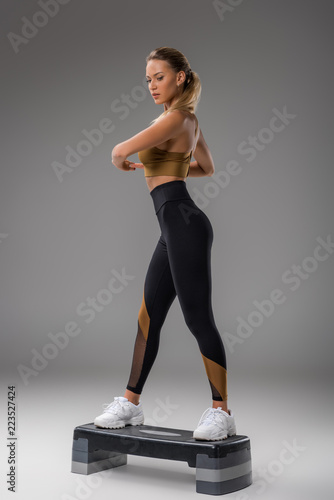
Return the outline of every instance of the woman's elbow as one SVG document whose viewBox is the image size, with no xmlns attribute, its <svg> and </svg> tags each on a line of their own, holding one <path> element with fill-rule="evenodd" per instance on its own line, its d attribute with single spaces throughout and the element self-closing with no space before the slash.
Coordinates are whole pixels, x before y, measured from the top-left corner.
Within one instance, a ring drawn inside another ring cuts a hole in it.
<svg viewBox="0 0 334 500">
<path fill-rule="evenodd" d="M 122 142 L 115 145 L 112 152 L 115 156 L 128 158 L 126 157 L 129 156 L 130 152 L 129 149 L 129 145 L 127 144 L 127 140 Z"/>
<path fill-rule="evenodd" d="M 211 177 L 215 172 L 215 168 L 214 163 L 211 163 L 210 168 L 207 169 L 207 173 L 208 171 L 207 175 Z"/>
<path fill-rule="evenodd" d="M 119 144 L 115 145 L 111 153 L 112 157 L 121 156 L 122 156 L 121 146 L 122 145 Z"/>
<path fill-rule="evenodd" d="M 203 176 L 209 176 L 211 177 L 214 173 L 215 171 L 214 166 L 211 165 L 210 167 L 202 167 L 202 166 L 198 164 L 198 165 L 201 169 L 203 172 Z"/>
</svg>

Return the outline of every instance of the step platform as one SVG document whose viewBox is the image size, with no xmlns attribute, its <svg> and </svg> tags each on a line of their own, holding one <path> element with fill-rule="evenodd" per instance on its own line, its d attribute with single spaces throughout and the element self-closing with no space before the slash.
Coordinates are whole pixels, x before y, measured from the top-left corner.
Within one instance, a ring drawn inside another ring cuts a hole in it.
<svg viewBox="0 0 334 500">
<path fill-rule="evenodd" d="M 171 460 L 186 461 L 191 468 L 196 467 L 196 492 L 205 494 L 218 495 L 230 493 L 244 488 L 252 484 L 251 450 L 249 437 L 242 435 L 238 435 L 219 441 L 202 441 L 193 439 L 193 431 L 180 429 L 160 427 L 147 425 L 129 426 L 119 429 L 111 429 L 97 428 L 93 422 L 75 427 L 73 435 L 72 460 L 71 472 L 87 475 L 93 473 L 127 464 L 127 454 Z"/>
</svg>

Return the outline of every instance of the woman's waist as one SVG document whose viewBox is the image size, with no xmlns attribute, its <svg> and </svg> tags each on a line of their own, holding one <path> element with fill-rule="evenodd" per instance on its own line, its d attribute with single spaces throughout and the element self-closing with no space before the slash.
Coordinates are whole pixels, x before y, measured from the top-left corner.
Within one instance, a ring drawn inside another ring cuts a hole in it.
<svg viewBox="0 0 334 500">
<path fill-rule="evenodd" d="M 192 200 L 192 199 L 187 189 L 185 180 L 177 179 L 175 180 L 171 180 L 160 184 L 153 188 L 150 192 L 154 205 L 155 211 L 157 213 L 163 204 L 168 201 L 179 200 L 185 199 Z"/>
<path fill-rule="evenodd" d="M 145 177 L 146 181 L 148 187 L 150 192 L 159 185 L 178 180 L 179 181 L 183 181 L 185 184 L 186 177 L 177 176 L 163 175 L 160 175 L 156 176 L 151 176 Z"/>
</svg>

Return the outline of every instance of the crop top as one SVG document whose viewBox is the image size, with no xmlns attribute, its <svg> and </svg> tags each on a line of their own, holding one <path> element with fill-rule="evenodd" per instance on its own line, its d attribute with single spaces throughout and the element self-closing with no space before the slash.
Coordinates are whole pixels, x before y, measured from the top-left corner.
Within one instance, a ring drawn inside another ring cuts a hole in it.
<svg viewBox="0 0 334 500">
<path fill-rule="evenodd" d="M 170 176 L 185 177 L 189 176 L 190 163 L 193 150 L 189 152 L 170 152 L 161 149 L 155 146 L 138 152 L 138 156 L 141 162 L 144 166 L 145 177 L 163 175 Z M 195 135 L 196 135 L 198 125 L 197 121 Z"/>
</svg>

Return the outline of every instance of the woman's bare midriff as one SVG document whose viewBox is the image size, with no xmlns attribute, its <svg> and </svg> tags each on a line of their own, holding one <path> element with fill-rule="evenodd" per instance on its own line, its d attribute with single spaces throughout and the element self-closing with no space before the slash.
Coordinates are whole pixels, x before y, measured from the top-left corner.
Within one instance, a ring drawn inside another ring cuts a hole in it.
<svg viewBox="0 0 334 500">
<path fill-rule="evenodd" d="M 159 185 L 164 183 L 169 182 L 176 180 L 180 180 L 185 181 L 185 177 L 167 176 L 151 176 L 149 177 L 145 177 L 148 187 L 150 192 L 156 187 Z"/>
</svg>

